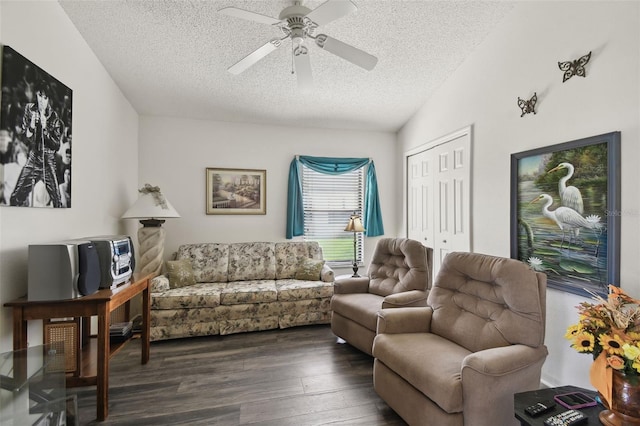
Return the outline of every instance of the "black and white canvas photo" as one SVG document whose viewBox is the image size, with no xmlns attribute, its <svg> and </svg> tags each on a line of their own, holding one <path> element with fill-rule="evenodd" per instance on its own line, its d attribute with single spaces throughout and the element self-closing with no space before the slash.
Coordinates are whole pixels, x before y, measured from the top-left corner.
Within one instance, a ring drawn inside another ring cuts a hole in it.
<svg viewBox="0 0 640 426">
<path fill-rule="evenodd" d="M 72 90 L 9 46 L 2 46 L 2 97 L 0 111 L 0 206 L 66 208 L 71 207 L 72 112 Z"/>
</svg>

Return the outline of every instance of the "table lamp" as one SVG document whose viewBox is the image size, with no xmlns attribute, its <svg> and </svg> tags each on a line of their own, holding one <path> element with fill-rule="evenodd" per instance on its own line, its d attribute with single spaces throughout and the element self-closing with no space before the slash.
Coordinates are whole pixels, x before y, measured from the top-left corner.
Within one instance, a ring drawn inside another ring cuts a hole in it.
<svg viewBox="0 0 640 426">
<path fill-rule="evenodd" d="M 166 218 L 177 218 L 181 216 L 178 213 L 164 196 L 159 187 L 146 184 L 138 191 L 140 194 L 137 200 L 124 214 L 121 218 L 128 219 L 140 219 L 140 223 L 144 226 L 138 229 L 139 259 L 137 263 L 137 269 L 143 276 L 152 273 L 160 274 L 162 268 L 164 248 L 165 232 L 161 225 L 164 223 Z"/>
<path fill-rule="evenodd" d="M 356 233 L 365 231 L 360 217 L 354 213 L 355 214 L 351 215 L 348 223 L 344 231 L 348 231 L 353 232 L 353 245 L 354 249 L 353 258 L 353 273 L 352 277 L 360 277 L 357 272 L 358 272 L 357 257 L 357 240 Z"/>
</svg>

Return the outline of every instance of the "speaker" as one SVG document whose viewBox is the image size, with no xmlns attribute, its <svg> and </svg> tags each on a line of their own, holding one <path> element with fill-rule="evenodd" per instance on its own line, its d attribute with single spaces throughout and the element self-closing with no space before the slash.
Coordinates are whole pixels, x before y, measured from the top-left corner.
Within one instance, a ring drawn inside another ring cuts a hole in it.
<svg viewBox="0 0 640 426">
<path fill-rule="evenodd" d="M 81 295 L 89 295 L 97 292 L 100 286 L 100 267 L 97 247 L 91 242 L 86 242 L 77 245 L 78 252 L 79 274 L 77 285 L 78 290 Z"/>
</svg>

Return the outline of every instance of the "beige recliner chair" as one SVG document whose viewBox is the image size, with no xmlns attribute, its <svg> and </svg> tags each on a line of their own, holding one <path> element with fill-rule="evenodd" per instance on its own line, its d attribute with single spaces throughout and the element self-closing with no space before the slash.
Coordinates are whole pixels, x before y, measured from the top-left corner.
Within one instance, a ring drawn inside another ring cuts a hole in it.
<svg viewBox="0 0 640 426">
<path fill-rule="evenodd" d="M 331 326 L 333 333 L 367 354 L 372 355 L 372 346 L 376 331 L 378 311 L 384 308 L 416 306 L 425 306 L 431 281 L 432 249 L 425 247 L 419 241 L 403 238 L 383 238 L 378 241 L 367 271 L 367 276 L 356 278 L 336 278 L 334 285 L 334 294 L 331 300 L 332 317 Z"/>
<path fill-rule="evenodd" d="M 544 345 L 545 325 L 546 275 L 533 271 L 525 264 L 517 260 L 478 254 L 453 252 L 446 256 L 428 297 L 428 308 L 385 309 L 380 312 L 374 346 L 374 390 L 410 425 L 429 425 L 504 426 L 517 424 L 513 410 L 513 393 L 539 389 L 542 366 L 548 353 Z"/>
</svg>

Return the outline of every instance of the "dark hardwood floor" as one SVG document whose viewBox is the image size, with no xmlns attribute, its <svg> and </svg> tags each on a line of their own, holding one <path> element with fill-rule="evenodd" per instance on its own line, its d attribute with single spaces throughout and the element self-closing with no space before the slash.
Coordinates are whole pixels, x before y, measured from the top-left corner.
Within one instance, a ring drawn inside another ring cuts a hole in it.
<svg viewBox="0 0 640 426">
<path fill-rule="evenodd" d="M 96 388 L 68 388 L 68 393 L 78 395 L 79 425 L 271 425 L 275 426 L 330 425 L 406 425 L 374 392 L 372 384 L 373 359 L 347 344 L 338 344 L 328 325 L 320 325 L 240 334 L 172 340 L 151 343 L 151 361 L 146 365 L 140 365 L 140 340 L 135 339 L 111 359 L 110 370 L 109 416 L 103 423 L 96 420 Z"/>
</svg>

